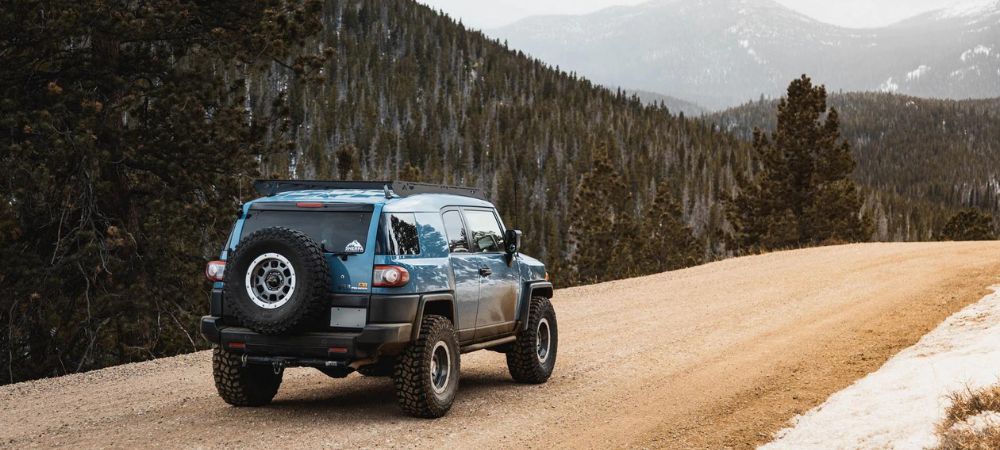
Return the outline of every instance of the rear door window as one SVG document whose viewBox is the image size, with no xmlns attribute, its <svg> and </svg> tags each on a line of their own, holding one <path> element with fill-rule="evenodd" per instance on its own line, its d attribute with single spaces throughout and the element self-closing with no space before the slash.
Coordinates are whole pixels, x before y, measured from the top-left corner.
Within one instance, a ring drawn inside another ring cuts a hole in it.
<svg viewBox="0 0 1000 450">
<path fill-rule="evenodd" d="M 323 246 L 323 251 L 335 253 L 363 253 L 372 217 L 372 212 L 338 211 L 333 212 L 321 211 L 274 210 L 258 210 L 254 209 L 249 212 L 242 229 L 241 240 L 256 231 L 271 227 L 285 227 L 302 232 Z"/>
<path fill-rule="evenodd" d="M 493 211 L 475 210 L 466 210 L 465 214 L 469 229 L 471 233 L 473 251 L 490 253 L 495 252 L 502 252 L 504 248 L 504 241 L 500 226 Z"/>
<path fill-rule="evenodd" d="M 380 255 L 418 255 L 420 251 L 417 224 L 414 213 L 383 213 L 379 228 L 376 251 Z"/>
<path fill-rule="evenodd" d="M 447 211 L 442 215 L 448 239 L 449 247 L 449 251 L 453 253 L 469 253 L 468 239 L 468 235 L 460 213 L 457 211 Z"/>
</svg>

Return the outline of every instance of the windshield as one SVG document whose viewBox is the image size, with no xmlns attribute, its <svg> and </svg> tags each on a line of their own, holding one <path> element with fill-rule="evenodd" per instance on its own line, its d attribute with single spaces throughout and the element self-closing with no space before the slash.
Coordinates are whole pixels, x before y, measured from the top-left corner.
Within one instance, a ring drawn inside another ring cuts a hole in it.
<svg viewBox="0 0 1000 450">
<path fill-rule="evenodd" d="M 334 212 L 318 211 L 272 210 L 251 210 L 245 220 L 242 231 L 241 240 L 254 232 L 265 228 L 279 226 L 301 231 L 323 246 L 324 251 L 335 253 L 363 253 L 372 216 L 371 212 L 338 211 Z"/>
</svg>

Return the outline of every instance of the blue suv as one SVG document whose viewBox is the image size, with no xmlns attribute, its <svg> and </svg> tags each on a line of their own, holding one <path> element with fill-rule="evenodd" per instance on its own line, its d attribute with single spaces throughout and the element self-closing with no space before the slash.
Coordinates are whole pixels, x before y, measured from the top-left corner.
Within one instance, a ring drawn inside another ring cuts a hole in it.
<svg viewBox="0 0 1000 450">
<path fill-rule="evenodd" d="M 261 180 L 254 187 L 263 196 L 243 205 L 219 260 L 208 263 L 205 274 L 213 283 L 209 315 L 202 318 L 202 333 L 214 344 L 213 373 L 218 393 L 227 403 L 237 406 L 257 406 L 269 403 L 277 392 L 285 367 L 314 367 L 331 377 L 342 378 L 355 371 L 367 376 L 392 376 L 401 409 L 418 417 L 441 417 L 451 408 L 459 384 L 460 354 L 485 349 L 505 353 L 510 374 L 519 383 L 544 383 L 554 369 L 558 341 L 556 317 L 550 300 L 554 290 L 542 262 L 520 253 L 521 231 L 506 229 L 494 206 L 476 189 L 403 182 L 280 181 Z"/>
</svg>

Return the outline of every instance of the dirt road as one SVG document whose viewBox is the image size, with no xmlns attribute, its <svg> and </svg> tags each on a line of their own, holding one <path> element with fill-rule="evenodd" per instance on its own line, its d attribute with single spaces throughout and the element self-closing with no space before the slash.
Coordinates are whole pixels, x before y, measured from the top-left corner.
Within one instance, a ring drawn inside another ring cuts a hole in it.
<svg viewBox="0 0 1000 450">
<path fill-rule="evenodd" d="M 790 417 L 817 404 L 913 342 L 953 312 L 987 294 L 985 287 L 1000 282 L 1000 243 L 869 244 L 812 249 L 733 259 L 671 273 L 558 291 L 554 303 L 559 319 L 560 345 L 555 375 L 545 386 L 527 386 L 511 383 L 502 355 L 485 351 L 463 356 L 459 397 L 447 418 L 432 421 L 407 418 L 397 410 L 390 381 L 354 376 L 335 381 L 312 369 L 290 369 L 273 405 L 255 410 L 228 407 L 215 395 L 207 352 L 64 377 L 0 387 L 0 446 L 23 447 L 81 446 L 228 447 L 364 447 L 385 446 L 487 448 L 504 447 L 748 447 L 764 441 Z"/>
</svg>

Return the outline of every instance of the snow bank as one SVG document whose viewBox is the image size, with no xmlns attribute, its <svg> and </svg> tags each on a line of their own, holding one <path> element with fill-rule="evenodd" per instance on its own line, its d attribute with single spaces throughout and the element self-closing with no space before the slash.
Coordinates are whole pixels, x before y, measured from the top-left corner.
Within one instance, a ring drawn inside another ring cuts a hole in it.
<svg viewBox="0 0 1000 450">
<path fill-rule="evenodd" d="M 879 369 L 832 396 L 819 406 L 793 419 L 793 426 L 779 432 L 775 441 L 761 447 L 768 450 L 822 448 L 877 448 L 920 449 L 936 445 L 935 426 L 943 420 L 949 394 L 968 388 L 977 389 L 1000 383 L 1000 286 L 996 286 L 992 294 L 954 314 L 914 345 L 894 356 Z"/>
<path fill-rule="evenodd" d="M 989 428 L 992 428 L 1000 426 L 1000 413 L 993 411 L 987 411 L 974 416 L 970 417 L 962 422 L 956 424 L 951 427 L 952 430 L 965 430 L 976 433 L 981 432 Z"/>
</svg>

